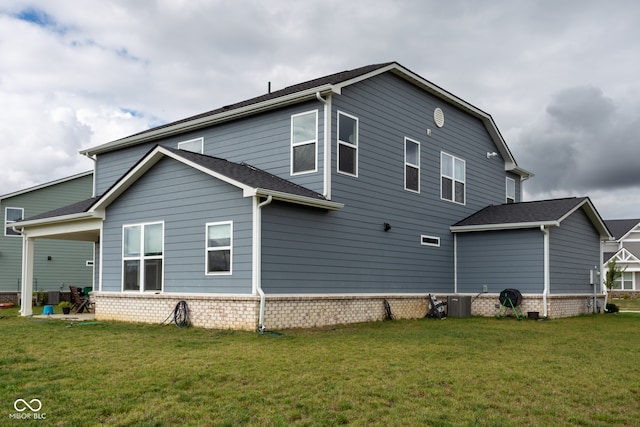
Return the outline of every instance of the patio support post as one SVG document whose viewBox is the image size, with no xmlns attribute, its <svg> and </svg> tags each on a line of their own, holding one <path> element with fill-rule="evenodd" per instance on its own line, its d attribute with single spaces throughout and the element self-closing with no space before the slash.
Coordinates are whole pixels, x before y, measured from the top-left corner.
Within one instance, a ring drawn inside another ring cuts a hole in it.
<svg viewBox="0 0 640 427">
<path fill-rule="evenodd" d="M 28 237 L 23 232 L 23 243 L 22 266 L 21 306 L 20 311 L 21 316 L 30 316 L 33 314 L 32 307 L 33 276 L 35 239 Z"/>
</svg>

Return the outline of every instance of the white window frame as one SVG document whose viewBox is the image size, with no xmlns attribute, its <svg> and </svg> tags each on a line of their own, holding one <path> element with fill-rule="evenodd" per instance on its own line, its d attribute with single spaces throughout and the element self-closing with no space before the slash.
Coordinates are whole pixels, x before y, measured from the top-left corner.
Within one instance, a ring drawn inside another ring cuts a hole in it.
<svg viewBox="0 0 640 427">
<path fill-rule="evenodd" d="M 624 271 L 626 272 L 622 272 L 622 274 L 615 282 L 614 290 L 633 290 L 635 289 L 634 282 L 634 277 L 635 273 L 633 272 L 628 272 Z M 626 280 L 625 279 L 625 275 L 631 276 Z M 627 284 L 631 287 L 624 287 L 625 284 Z"/>
<path fill-rule="evenodd" d="M 421 183 L 421 171 L 420 166 L 421 146 L 420 142 L 407 137 L 405 137 L 404 140 L 404 189 L 411 192 L 420 193 Z M 407 167 L 417 169 L 418 179 L 418 186 L 417 190 L 412 188 L 407 188 Z M 408 162 L 407 157 L 407 141 L 417 145 L 417 164 L 413 164 Z"/>
<path fill-rule="evenodd" d="M 441 156 L 440 163 L 441 161 L 440 184 L 440 192 L 441 200 L 445 200 L 454 203 L 462 205 L 466 205 L 466 188 L 467 190 L 466 181 L 466 162 L 465 160 L 445 152 L 441 152 Z M 447 178 L 451 180 L 451 194 L 452 198 L 450 199 L 443 197 L 443 178 Z M 456 200 L 456 196 L 455 187 L 456 182 L 462 183 L 464 191 L 462 196 L 464 200 L 461 202 Z M 444 156 L 451 157 L 452 175 L 446 175 L 444 172 Z M 464 176 L 462 180 L 455 177 L 455 172 L 456 160 L 462 162 L 463 168 L 463 172 Z"/>
<path fill-rule="evenodd" d="M 338 110 L 337 115 L 337 158 L 336 169 L 338 173 L 350 176 L 356 177 L 358 176 L 359 162 L 359 118 L 344 112 Z M 344 141 L 340 139 L 340 116 L 344 116 L 349 118 L 355 120 L 355 143 L 350 141 Z M 340 169 L 340 146 L 344 146 L 353 149 L 355 162 L 354 173 L 344 171 Z"/>
<path fill-rule="evenodd" d="M 440 238 L 435 236 L 423 235 L 421 235 L 421 240 L 420 238 L 421 245 L 426 246 L 436 247 L 440 247 Z M 429 242 L 424 240 L 431 240 L 434 242 Z"/>
<path fill-rule="evenodd" d="M 210 222 L 205 225 L 205 275 L 209 276 L 232 275 L 233 273 L 233 221 L 221 221 L 217 222 Z M 208 236 L 209 227 L 216 225 L 229 225 L 229 245 L 225 246 L 209 247 L 208 240 L 209 242 L 209 234 Z M 210 251 L 221 251 L 224 250 L 229 250 L 229 271 L 217 271 L 209 272 L 208 263 L 208 255 Z"/>
<path fill-rule="evenodd" d="M 121 288 L 122 292 L 141 292 L 139 293 L 152 292 L 156 293 L 164 291 L 164 271 L 165 265 L 164 258 L 165 248 L 164 221 L 151 222 L 131 224 L 123 224 L 122 229 L 122 269 Z M 162 227 L 162 253 L 159 255 L 145 255 L 144 245 L 145 239 L 145 226 L 158 225 L 159 223 Z M 160 285 L 160 289 L 145 290 L 145 275 L 146 271 L 145 264 L 147 260 L 161 260 Z M 140 227 L 140 255 L 125 255 L 125 229 L 135 227 Z M 125 289 L 125 278 L 126 274 L 125 261 L 139 261 L 139 270 L 138 275 L 139 290 Z"/>
<path fill-rule="evenodd" d="M 290 152 L 290 174 L 293 176 L 317 172 L 318 168 L 318 110 L 313 110 L 291 115 L 290 128 L 290 139 L 291 143 Z M 296 118 L 314 113 L 315 121 L 315 137 L 312 139 L 294 142 L 294 122 Z M 294 171 L 294 149 L 300 146 L 309 145 L 313 143 L 314 149 L 314 165 L 313 169 L 298 171 Z"/>
<path fill-rule="evenodd" d="M 516 201 L 515 195 L 516 191 L 515 186 L 515 179 L 507 177 L 505 183 L 506 187 L 505 188 L 506 200 L 505 198 L 506 203 L 515 203 Z"/>
<path fill-rule="evenodd" d="M 24 208 L 12 207 L 7 207 L 5 208 L 4 225 L 4 236 L 9 237 L 21 237 L 22 235 L 21 233 L 17 233 L 12 230 L 10 234 L 8 234 L 7 230 L 13 226 L 10 225 L 18 221 L 14 220 L 8 220 L 8 211 L 11 210 L 20 210 L 21 214 L 20 219 L 24 219 Z"/>
<path fill-rule="evenodd" d="M 184 141 L 178 143 L 178 149 L 186 151 L 194 152 L 196 153 L 203 154 L 204 140 L 203 136 L 198 138 L 196 138 Z M 197 144 L 198 142 L 199 144 L 199 149 L 198 151 L 186 148 L 184 148 L 184 146 Z"/>
</svg>

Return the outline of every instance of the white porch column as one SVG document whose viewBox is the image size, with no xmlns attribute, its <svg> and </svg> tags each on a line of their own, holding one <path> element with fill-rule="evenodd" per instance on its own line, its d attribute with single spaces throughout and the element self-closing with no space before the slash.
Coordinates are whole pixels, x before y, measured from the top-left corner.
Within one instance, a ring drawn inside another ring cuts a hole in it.
<svg viewBox="0 0 640 427">
<path fill-rule="evenodd" d="M 34 251 L 35 239 L 23 235 L 22 271 L 21 286 L 21 303 L 20 314 L 23 316 L 30 316 L 33 314 L 32 309 L 33 275 L 34 259 Z"/>
</svg>

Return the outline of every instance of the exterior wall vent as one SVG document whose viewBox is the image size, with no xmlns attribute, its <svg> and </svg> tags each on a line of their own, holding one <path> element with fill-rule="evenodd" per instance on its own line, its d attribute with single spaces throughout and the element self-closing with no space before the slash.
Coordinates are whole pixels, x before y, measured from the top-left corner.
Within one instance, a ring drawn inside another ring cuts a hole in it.
<svg viewBox="0 0 640 427">
<path fill-rule="evenodd" d="M 434 111 L 434 121 L 436 125 L 436 126 L 440 128 L 444 126 L 444 114 L 441 108 L 437 107 Z"/>
</svg>

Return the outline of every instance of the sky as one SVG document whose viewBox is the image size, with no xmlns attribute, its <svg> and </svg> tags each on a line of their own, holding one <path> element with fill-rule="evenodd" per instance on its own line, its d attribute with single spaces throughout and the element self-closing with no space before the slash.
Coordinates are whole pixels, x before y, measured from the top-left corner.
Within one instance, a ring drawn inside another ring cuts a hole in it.
<svg viewBox="0 0 640 427">
<path fill-rule="evenodd" d="M 589 196 L 603 219 L 640 218 L 640 3 L 636 0 L 490 0 L 304 0 L 152 0 L 142 1 L 120 0 L 3 0 L 0 6 L 0 195 L 93 169 L 93 162 L 78 152 L 159 125 L 264 94 L 270 81 L 273 91 L 306 80 L 370 64 L 395 61 L 491 115 L 520 167 L 536 174 L 524 183 L 524 200 Z"/>
</svg>

